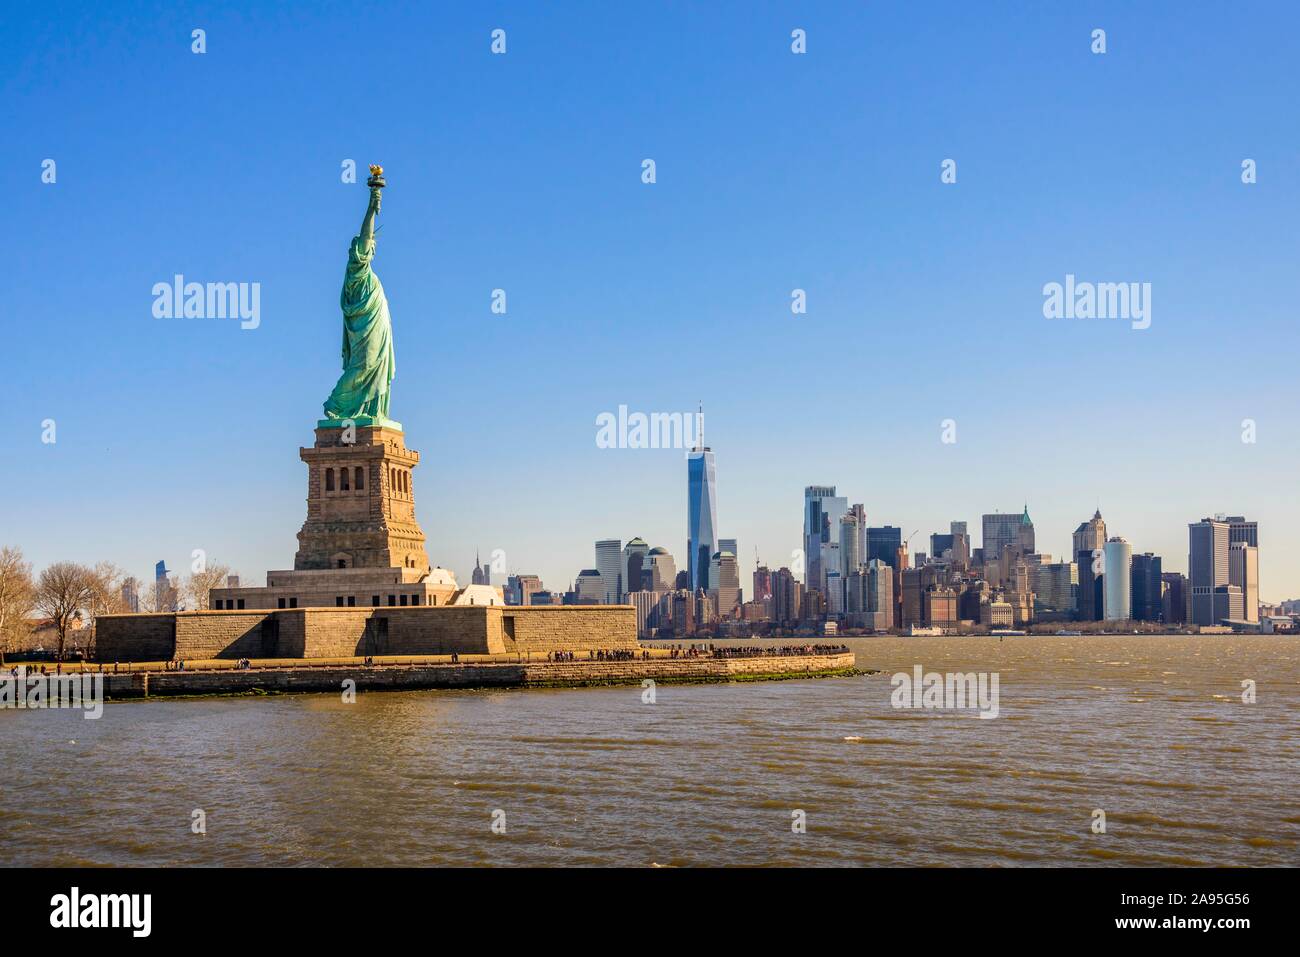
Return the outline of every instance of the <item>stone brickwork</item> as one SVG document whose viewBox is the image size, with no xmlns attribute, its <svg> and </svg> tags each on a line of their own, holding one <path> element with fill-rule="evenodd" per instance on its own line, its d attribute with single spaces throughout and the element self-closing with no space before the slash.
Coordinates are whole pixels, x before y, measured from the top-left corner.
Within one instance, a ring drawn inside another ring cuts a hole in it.
<svg viewBox="0 0 1300 957">
<path fill-rule="evenodd" d="M 318 570 L 344 568 L 408 568 L 423 572 L 430 568 L 423 533 L 415 516 L 412 473 L 419 460 L 419 453 L 406 448 L 402 431 L 388 428 L 362 427 L 353 429 L 355 442 L 344 442 L 349 430 L 341 428 L 317 428 L 314 447 L 300 449 L 300 457 L 308 466 L 308 515 L 298 535 L 299 545 L 294 564 L 295 570 Z"/>
<path fill-rule="evenodd" d="M 314 658 L 376 655 L 523 654 L 544 658 L 548 652 L 565 651 L 583 655 L 590 651 L 637 650 L 635 609 L 631 606 L 574 606 L 544 607 L 455 605 L 451 606 L 269 609 L 189 612 L 160 615 L 101 615 L 98 625 L 97 659 L 103 661 L 140 661 L 251 658 Z"/>
<path fill-rule="evenodd" d="M 500 621 L 492 616 L 488 607 L 458 606 L 445 608 L 311 609 L 305 612 L 305 658 L 377 655 L 499 654 L 504 651 L 500 636 Z"/>
<path fill-rule="evenodd" d="M 257 690 L 281 692 L 340 692 L 344 680 L 353 680 L 358 690 L 409 690 L 434 688 L 579 686 L 607 684 L 638 684 L 647 679 L 663 683 L 725 681 L 751 674 L 777 678 L 845 673 L 857 665 L 853 653 L 743 659 L 714 659 L 710 658 L 633 660 L 617 662 L 450 663 L 369 667 L 339 665 L 249 670 L 111 673 L 105 677 L 106 694 L 112 698 L 171 695 L 235 693 Z"/>
<path fill-rule="evenodd" d="M 278 634 L 279 623 L 272 612 L 265 611 L 235 612 L 181 612 L 176 614 L 175 641 L 175 658 L 189 660 L 223 658 L 242 658 L 279 657 Z"/>
<path fill-rule="evenodd" d="M 502 620 L 501 628 L 504 650 L 540 653 L 559 651 L 614 650 L 638 650 L 635 606 L 591 605 L 570 606 L 506 606 L 492 609 Z"/>
<path fill-rule="evenodd" d="M 169 660 L 173 655 L 175 644 L 175 614 L 134 614 L 99 616 L 95 625 L 95 653 L 97 660 L 106 662 L 121 661 L 148 661 Z"/>
</svg>

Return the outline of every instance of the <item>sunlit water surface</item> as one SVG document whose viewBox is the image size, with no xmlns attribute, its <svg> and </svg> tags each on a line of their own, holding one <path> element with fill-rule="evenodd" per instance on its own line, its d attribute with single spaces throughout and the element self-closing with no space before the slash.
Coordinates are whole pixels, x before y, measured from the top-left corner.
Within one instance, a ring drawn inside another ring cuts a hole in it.
<svg viewBox="0 0 1300 957">
<path fill-rule="evenodd" d="M 722 685 L 659 686 L 655 704 L 642 703 L 642 688 L 362 694 L 354 705 L 329 695 L 111 702 L 98 722 L 71 712 L 0 712 L 0 863 L 26 865 L 1045 865 L 1300 865 L 1300 640 L 1270 636 L 1132 637 L 849 639 L 860 666 L 884 672 L 867 677 Z M 938 672 L 996 671 L 1000 678 L 1000 716 L 893 709 L 889 675 L 919 665 Z M 192 810 L 205 811 L 207 834 L 191 834 Z M 1244 679 L 1256 681 L 1257 703 L 1241 702 Z M 1094 809 L 1106 812 L 1106 834 L 1092 833 Z M 795 810 L 806 812 L 807 833 L 791 831 Z M 496 810 L 504 813 L 505 834 L 491 830 Z"/>
</svg>

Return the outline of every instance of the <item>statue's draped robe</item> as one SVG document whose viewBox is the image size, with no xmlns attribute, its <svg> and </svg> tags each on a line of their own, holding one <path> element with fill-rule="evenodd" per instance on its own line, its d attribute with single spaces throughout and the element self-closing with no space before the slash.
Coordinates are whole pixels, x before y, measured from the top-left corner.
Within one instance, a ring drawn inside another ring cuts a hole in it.
<svg viewBox="0 0 1300 957">
<path fill-rule="evenodd" d="M 342 348 L 343 372 L 323 408 L 328 418 L 388 417 L 390 389 L 395 370 L 389 309 L 382 285 L 370 266 L 376 247 L 373 239 L 367 241 L 358 236 L 352 240 L 341 298 L 344 321 Z"/>
</svg>

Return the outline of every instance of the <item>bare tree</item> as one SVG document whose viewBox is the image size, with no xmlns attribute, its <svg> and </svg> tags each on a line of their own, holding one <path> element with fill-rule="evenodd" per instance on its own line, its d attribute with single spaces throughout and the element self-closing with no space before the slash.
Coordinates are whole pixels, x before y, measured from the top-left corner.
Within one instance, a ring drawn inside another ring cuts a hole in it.
<svg viewBox="0 0 1300 957">
<path fill-rule="evenodd" d="M 197 610 L 208 610 L 210 605 L 210 592 L 212 588 L 224 587 L 232 570 L 227 566 L 217 563 L 206 564 L 203 571 L 194 572 L 185 579 L 182 588 L 183 593 L 192 609 Z"/>
<path fill-rule="evenodd" d="M 97 582 L 95 570 L 76 563 L 64 561 L 52 564 L 42 571 L 37 582 L 35 596 L 35 606 L 44 615 L 52 620 L 58 635 L 57 656 L 59 660 L 63 659 L 68 628 L 72 620 L 84 611 L 89 611 L 94 605 Z"/>
<path fill-rule="evenodd" d="M 126 577 L 122 569 L 111 562 L 103 561 L 96 564 L 91 571 L 93 582 L 92 595 L 87 611 L 92 622 L 101 615 L 122 613 L 128 610 L 122 596 L 122 585 Z"/>
<path fill-rule="evenodd" d="M 0 551 L 0 652 L 13 650 L 13 640 L 25 626 L 25 620 L 35 603 L 33 582 L 30 563 L 24 562 L 21 550 L 12 546 L 4 546 Z"/>
<path fill-rule="evenodd" d="M 102 560 L 92 568 L 93 585 L 91 598 L 87 610 L 90 620 L 86 635 L 85 643 L 82 649 L 88 657 L 93 657 L 97 630 L 98 618 L 103 615 L 124 613 L 129 611 L 122 589 L 127 577 L 126 573 L 112 562 Z"/>
</svg>

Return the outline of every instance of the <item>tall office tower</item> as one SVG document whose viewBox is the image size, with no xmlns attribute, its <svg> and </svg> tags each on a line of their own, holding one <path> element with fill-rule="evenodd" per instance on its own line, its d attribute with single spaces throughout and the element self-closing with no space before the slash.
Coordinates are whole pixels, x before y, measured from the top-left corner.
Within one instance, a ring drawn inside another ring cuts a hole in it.
<svg viewBox="0 0 1300 957">
<path fill-rule="evenodd" d="M 709 593 L 702 589 L 698 589 L 695 594 L 695 619 L 698 627 L 706 626 L 718 620 L 719 613 Z"/>
<path fill-rule="evenodd" d="M 583 569 L 579 575 L 574 589 L 578 604 L 600 604 L 605 603 L 606 590 L 603 578 L 598 569 Z"/>
<path fill-rule="evenodd" d="M 1105 560 L 1104 543 L 1102 549 L 1084 548 L 1076 553 L 1078 583 L 1076 608 L 1078 612 L 1077 617 L 1079 621 L 1097 621 L 1102 619 L 1104 607 L 1104 564 Z"/>
<path fill-rule="evenodd" d="M 1254 547 L 1258 547 L 1257 522 L 1248 521 L 1242 516 L 1228 516 L 1217 519 L 1229 524 L 1229 543 L 1242 542 Z"/>
<path fill-rule="evenodd" d="M 950 533 L 952 540 L 953 562 L 963 567 L 969 567 L 971 563 L 971 549 L 970 540 L 966 521 L 955 521 L 950 523 Z"/>
<path fill-rule="evenodd" d="M 847 581 L 848 576 L 864 562 L 862 549 L 864 541 L 859 515 L 851 510 L 841 517 L 838 530 L 839 540 L 839 555 L 840 565 L 838 569 L 842 581 Z"/>
<path fill-rule="evenodd" d="M 1088 556 L 1087 568 L 1092 568 L 1093 559 L 1101 559 L 1101 552 L 1106 546 L 1106 520 L 1101 518 L 1101 508 L 1092 514 L 1092 518 L 1079 524 L 1079 528 L 1074 529 L 1074 556 L 1079 564 L 1079 579 L 1080 601 L 1092 601 L 1083 594 L 1084 560 L 1078 556 L 1087 550 Z M 1097 615 L 1092 618 L 1082 616 L 1084 622 L 1096 622 L 1101 619 L 1100 605 L 1097 609 Z"/>
<path fill-rule="evenodd" d="M 1188 620 L 1188 607 L 1190 599 L 1187 578 L 1180 573 L 1166 573 L 1161 574 L 1162 592 L 1162 620 L 1168 624 L 1182 624 Z"/>
<path fill-rule="evenodd" d="M 1016 543 L 1022 554 L 1027 555 L 1035 552 L 1036 548 L 1034 527 L 1028 511 L 1026 503 L 1018 525 Z"/>
<path fill-rule="evenodd" d="M 848 509 L 847 497 L 836 496 L 835 486 L 810 486 L 805 488 L 804 513 L 804 548 L 807 573 L 806 580 L 808 587 L 824 591 L 825 585 L 825 574 L 829 566 L 839 568 L 838 562 L 832 566 L 827 565 L 827 558 L 838 558 L 839 538 L 839 520 Z M 832 544 L 836 555 L 827 555 Z"/>
<path fill-rule="evenodd" d="M 1131 577 L 1132 555 L 1131 545 L 1121 537 L 1116 536 L 1108 540 L 1105 547 L 1104 618 L 1108 621 L 1122 621 L 1131 619 Z"/>
<path fill-rule="evenodd" d="M 652 548 L 648 553 L 650 579 L 648 586 L 651 590 L 661 592 L 671 591 L 676 588 L 678 575 L 674 561 L 667 549 L 660 546 Z"/>
<path fill-rule="evenodd" d="M 956 630 L 958 620 L 958 597 L 955 590 L 946 586 L 932 586 L 923 593 L 923 618 L 928 625 L 948 631 Z"/>
<path fill-rule="evenodd" d="M 1077 565 L 1073 562 L 1046 563 L 1030 564 L 1030 581 L 1033 592 L 1036 617 L 1062 619 L 1073 613 L 1076 607 L 1079 582 Z"/>
<path fill-rule="evenodd" d="M 710 580 L 715 583 L 709 593 L 718 617 L 724 619 L 732 617 L 733 610 L 740 604 L 742 598 L 738 565 L 735 555 L 728 551 L 720 551 L 713 556 Z"/>
<path fill-rule="evenodd" d="M 930 554 L 937 560 L 944 560 L 946 553 L 949 558 L 953 550 L 954 543 L 952 534 L 931 533 L 930 538 Z"/>
<path fill-rule="evenodd" d="M 862 503 L 856 503 L 849 507 L 848 514 L 855 516 L 857 524 L 857 540 L 855 544 L 855 552 L 859 556 L 858 561 L 859 565 L 868 561 L 867 548 L 867 519 L 865 507 Z M 843 561 L 843 542 L 841 542 L 841 558 Z"/>
<path fill-rule="evenodd" d="M 158 561 L 155 567 L 154 600 L 154 611 L 159 612 L 174 612 L 179 610 L 179 593 L 177 588 L 170 577 L 170 572 L 165 565 L 165 561 Z"/>
<path fill-rule="evenodd" d="M 783 567 L 774 572 L 772 586 L 772 619 L 780 625 L 791 625 L 800 619 L 803 593 L 802 587 L 788 567 Z"/>
<path fill-rule="evenodd" d="M 1006 577 L 1008 589 L 1005 595 L 1006 600 L 1013 606 L 1014 618 L 1017 627 L 1031 623 L 1034 619 L 1034 595 L 1031 580 L 1031 567 L 1022 555 L 1017 555 Z M 1004 552 L 1009 553 L 1013 550 L 1009 546 Z"/>
<path fill-rule="evenodd" d="M 860 565 L 847 575 L 844 586 L 845 590 L 844 613 L 855 624 L 861 624 L 863 614 L 868 611 L 867 602 L 867 589 L 869 578 L 866 565 Z"/>
<path fill-rule="evenodd" d="M 902 588 L 903 574 L 909 567 L 908 547 L 906 542 L 902 542 L 896 549 L 893 564 L 894 576 L 893 574 L 894 603 L 893 626 L 899 628 L 903 627 L 903 595 Z"/>
<path fill-rule="evenodd" d="M 125 578 L 122 584 L 121 591 L 122 604 L 125 611 L 132 613 L 139 613 L 139 582 L 134 576 Z"/>
<path fill-rule="evenodd" d="M 894 571 L 890 563 L 877 559 L 873 559 L 867 563 L 868 580 L 866 587 L 866 611 L 879 614 L 877 629 L 884 630 L 893 626 Z"/>
<path fill-rule="evenodd" d="M 753 575 L 753 588 L 752 599 L 756 601 L 766 601 L 771 599 L 772 593 L 773 575 L 768 567 L 759 565 Z"/>
<path fill-rule="evenodd" d="M 1230 585 L 1216 586 L 1213 596 L 1213 611 L 1216 625 L 1227 620 L 1234 621 L 1241 621 L 1244 617 L 1244 597 L 1240 586 Z"/>
<path fill-rule="evenodd" d="M 677 589 L 672 596 L 672 609 L 671 618 L 673 632 L 677 635 L 682 636 L 692 634 L 695 630 L 697 622 L 697 604 L 694 594 L 688 589 Z"/>
<path fill-rule="evenodd" d="M 631 592 L 645 590 L 650 590 L 649 581 L 643 581 L 643 573 L 646 568 L 646 561 L 649 550 L 648 544 L 639 537 L 635 537 L 624 545 L 622 554 L 623 586 L 623 592 Z"/>
<path fill-rule="evenodd" d="M 1162 595 L 1162 559 L 1151 552 L 1132 556 L 1131 575 L 1131 616 L 1133 620 L 1154 622 L 1163 620 Z"/>
<path fill-rule="evenodd" d="M 1189 523 L 1189 583 L 1191 590 L 1191 622 L 1198 625 L 1215 625 L 1218 621 L 1215 608 L 1215 588 L 1228 586 L 1228 566 L 1229 526 L 1226 522 L 1204 517 L 1199 523 Z"/>
<path fill-rule="evenodd" d="M 661 594 L 651 591 L 632 591 L 627 594 L 626 599 L 627 603 L 632 604 L 636 610 L 637 628 L 638 638 L 642 639 L 651 637 L 657 624 L 656 620 Z"/>
<path fill-rule="evenodd" d="M 1000 560 L 1006 545 L 1020 545 L 1022 538 L 1022 524 L 1028 524 L 1028 538 L 1031 545 L 1024 551 L 1032 553 L 1032 523 L 1028 519 L 1027 506 L 1023 515 L 1012 513 L 991 513 L 982 516 L 983 539 L 982 544 L 986 563 L 995 560 Z"/>
<path fill-rule="evenodd" d="M 480 555 L 476 550 L 476 556 L 471 577 L 471 583 L 475 585 L 486 585 L 490 584 L 490 569 L 485 565 L 480 566 Z"/>
<path fill-rule="evenodd" d="M 692 591 L 709 587 L 708 577 L 712 556 L 719 551 L 717 537 L 716 484 L 714 455 L 710 448 L 703 446 L 702 423 L 696 446 L 688 455 L 688 577 Z"/>
<path fill-rule="evenodd" d="M 622 543 L 618 538 L 613 540 L 600 540 L 595 543 L 595 566 L 602 579 L 604 587 L 603 604 L 618 604 L 624 589 L 624 572 L 621 559 Z"/>
<path fill-rule="evenodd" d="M 826 613 L 826 605 L 824 592 L 814 589 L 804 589 L 802 593 L 802 599 L 800 611 L 800 620 L 807 623 L 815 623 L 823 620 Z"/>
<path fill-rule="evenodd" d="M 738 564 L 740 560 L 740 553 L 738 547 L 738 540 L 734 538 L 718 538 L 718 552 L 729 552 L 736 557 Z"/>
<path fill-rule="evenodd" d="M 1081 552 L 1086 551 L 1091 552 L 1097 549 L 1103 549 L 1107 540 L 1105 523 L 1098 508 L 1091 520 L 1080 524 L 1073 534 L 1073 552 L 1076 556 Z"/>
<path fill-rule="evenodd" d="M 1229 550 L 1229 585 L 1239 587 L 1242 593 L 1243 611 L 1243 619 L 1252 622 L 1259 622 L 1258 569 L 1258 549 L 1243 538 L 1237 541 L 1230 541 Z"/>
<path fill-rule="evenodd" d="M 889 565 L 897 572 L 898 549 L 902 544 L 901 528 L 891 526 L 867 527 L 865 541 L 864 561 L 879 560 Z"/>
<path fill-rule="evenodd" d="M 992 590 L 986 581 L 980 580 L 968 581 L 960 593 L 958 601 L 958 615 L 960 620 L 977 622 L 981 620 L 982 610 L 981 606 L 991 601 Z"/>
<path fill-rule="evenodd" d="M 902 617 L 899 627 L 905 628 L 915 624 L 924 624 L 924 608 L 922 596 L 923 590 L 922 569 L 908 569 L 902 571 L 900 576 L 902 596 Z"/>
<path fill-rule="evenodd" d="M 845 582 L 839 568 L 831 568 L 826 571 L 826 586 L 824 590 L 827 616 L 838 619 L 844 615 Z"/>
</svg>

